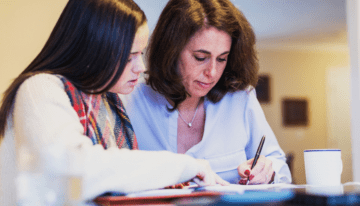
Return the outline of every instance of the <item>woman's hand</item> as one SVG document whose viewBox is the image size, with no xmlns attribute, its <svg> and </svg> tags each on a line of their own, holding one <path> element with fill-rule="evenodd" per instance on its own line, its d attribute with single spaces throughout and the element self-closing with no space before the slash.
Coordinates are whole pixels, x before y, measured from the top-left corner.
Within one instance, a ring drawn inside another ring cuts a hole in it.
<svg viewBox="0 0 360 206">
<path fill-rule="evenodd" d="M 196 159 L 199 165 L 200 170 L 199 171 L 196 176 L 191 180 L 193 181 L 200 186 L 208 186 L 218 184 L 225 186 L 230 184 L 230 183 L 224 180 L 214 172 L 212 170 L 208 161 L 201 159 Z M 165 187 L 165 189 L 181 189 L 185 187 L 190 185 L 190 181 L 182 183 Z"/>
<path fill-rule="evenodd" d="M 230 184 L 230 183 L 224 180 L 214 172 L 212 170 L 208 161 L 201 159 L 197 159 L 197 163 L 198 162 L 200 166 L 200 170 L 196 176 L 193 180 L 194 182 L 200 186 L 206 186 L 218 184 L 225 186 Z"/>
<path fill-rule="evenodd" d="M 190 181 L 189 181 L 182 183 L 178 184 L 165 187 L 165 189 L 183 189 L 185 187 L 190 185 Z"/>
<path fill-rule="evenodd" d="M 241 178 L 242 178 L 239 182 L 239 184 L 246 184 L 247 180 L 248 179 L 249 179 L 249 183 L 247 184 L 269 184 L 267 183 L 273 182 L 275 174 L 275 173 L 272 167 L 272 161 L 267 158 L 263 155 L 260 155 L 260 156 L 256 164 L 252 170 L 250 169 L 254 159 L 251 159 L 241 164 L 238 168 L 238 172 Z"/>
</svg>

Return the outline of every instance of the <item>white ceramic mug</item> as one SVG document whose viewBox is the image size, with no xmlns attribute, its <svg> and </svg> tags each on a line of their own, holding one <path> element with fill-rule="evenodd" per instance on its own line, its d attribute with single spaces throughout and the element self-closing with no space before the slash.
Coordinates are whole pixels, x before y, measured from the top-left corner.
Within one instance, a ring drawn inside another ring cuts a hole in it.
<svg viewBox="0 0 360 206">
<path fill-rule="evenodd" d="M 341 185 L 341 175 L 343 167 L 342 163 L 341 154 L 341 149 L 313 149 L 311 150 L 304 150 L 304 156 L 306 179 L 306 183 L 309 185 Z"/>
<path fill-rule="evenodd" d="M 329 185 L 321 186 L 307 185 L 305 189 L 307 194 L 323 196 L 339 196 L 344 194 L 344 190 L 343 185 Z"/>
</svg>

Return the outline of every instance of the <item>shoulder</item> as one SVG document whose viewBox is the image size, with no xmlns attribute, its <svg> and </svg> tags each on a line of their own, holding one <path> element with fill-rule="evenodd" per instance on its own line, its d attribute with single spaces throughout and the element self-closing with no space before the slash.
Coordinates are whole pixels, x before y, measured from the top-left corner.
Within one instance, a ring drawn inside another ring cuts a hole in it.
<svg viewBox="0 0 360 206">
<path fill-rule="evenodd" d="M 64 89 L 64 85 L 59 76 L 50 74 L 37 74 L 27 79 L 22 83 L 17 92 L 16 96 L 15 103 L 24 102 L 22 103 L 28 102 L 28 104 L 38 104 L 43 101 L 54 102 L 61 102 L 66 103 L 70 101 Z"/>
<path fill-rule="evenodd" d="M 42 74 L 38 74 L 31 77 L 30 77 L 23 82 L 19 89 L 19 91 L 26 89 L 29 89 L 33 91 L 33 90 L 38 89 L 45 91 L 52 92 L 52 89 L 56 88 L 63 89 L 64 89 L 64 86 L 61 80 L 58 76 L 50 74 L 46 74 L 44 73 Z"/>
<path fill-rule="evenodd" d="M 139 102 L 139 100 L 142 100 L 142 103 L 146 103 L 145 102 L 152 104 L 164 104 L 165 102 L 164 103 L 165 98 L 160 94 L 155 91 L 148 85 L 144 82 L 143 83 L 139 83 L 134 89 L 134 90 L 131 94 L 127 95 L 126 94 L 127 104 L 129 104 Z"/>
<path fill-rule="evenodd" d="M 242 104 L 245 106 L 246 105 L 250 102 L 257 101 L 255 89 L 251 87 L 249 87 L 244 90 L 242 90 L 234 92 L 229 92 L 221 99 L 219 103 L 228 105 L 235 104 L 237 105 Z"/>
<path fill-rule="evenodd" d="M 135 88 L 133 93 L 131 94 L 143 95 L 145 94 L 147 96 L 156 96 L 157 92 L 152 89 L 151 86 L 147 85 L 146 82 L 142 82 L 138 84 Z"/>
</svg>

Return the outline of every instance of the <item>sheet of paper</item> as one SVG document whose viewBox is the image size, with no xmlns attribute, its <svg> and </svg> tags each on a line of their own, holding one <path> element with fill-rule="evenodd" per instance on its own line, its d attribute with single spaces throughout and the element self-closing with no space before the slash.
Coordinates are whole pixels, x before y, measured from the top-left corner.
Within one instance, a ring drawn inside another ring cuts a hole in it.
<svg viewBox="0 0 360 206">
<path fill-rule="evenodd" d="M 194 187 L 196 191 L 197 190 L 215 191 L 222 192 L 235 192 L 241 194 L 249 190 L 264 190 L 277 188 L 282 189 L 286 189 L 297 188 L 297 186 L 293 184 L 290 184 L 281 183 L 277 184 L 269 184 L 251 185 L 247 185 L 233 184 L 228 185 L 230 186 L 225 186 L 217 185 L 213 186 L 197 187 L 199 188 Z"/>
<path fill-rule="evenodd" d="M 142 197 L 159 196 L 165 196 L 176 195 L 189 194 L 193 192 L 194 192 L 194 188 L 186 188 L 182 189 L 160 189 L 145 191 L 132 193 L 125 195 L 128 197 Z"/>
<path fill-rule="evenodd" d="M 189 194 L 193 192 L 200 191 L 209 191 L 229 193 L 234 193 L 243 194 L 245 191 L 250 190 L 264 190 L 276 188 L 283 189 L 287 189 L 296 188 L 299 186 L 291 184 L 279 183 L 281 184 L 274 184 L 252 185 L 247 185 L 231 184 L 228 186 L 223 186 L 219 185 L 211 186 L 199 187 L 196 185 L 189 186 L 182 189 L 161 189 L 145 191 L 127 194 L 126 196 L 129 197 L 140 197 L 161 196 Z"/>
</svg>

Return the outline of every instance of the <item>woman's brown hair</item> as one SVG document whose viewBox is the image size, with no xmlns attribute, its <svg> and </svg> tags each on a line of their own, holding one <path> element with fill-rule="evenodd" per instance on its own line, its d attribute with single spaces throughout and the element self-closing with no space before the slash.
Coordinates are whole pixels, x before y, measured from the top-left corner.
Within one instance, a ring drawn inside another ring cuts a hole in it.
<svg viewBox="0 0 360 206">
<path fill-rule="evenodd" d="M 8 118 L 15 99 L 16 93 L 20 86 L 25 80 L 34 75 L 40 73 L 58 74 L 63 76 L 70 81 L 79 89 L 86 93 L 103 93 L 109 90 L 119 79 L 128 61 L 132 45 L 137 29 L 146 22 L 146 16 L 136 3 L 131 0 L 69 0 L 44 47 L 38 55 L 22 73 L 16 78 L 5 92 L 0 109 L 0 144 L 5 132 Z M 118 67 L 115 66 L 119 63 Z"/>
<path fill-rule="evenodd" d="M 249 86 L 256 86 L 258 78 L 258 66 L 257 55 L 255 49 L 255 35 L 250 24 L 242 13 L 228 0 L 170 0 L 165 7 L 160 16 L 157 24 L 150 39 L 147 55 L 148 68 L 146 81 L 153 89 L 174 102 L 174 106 L 170 111 L 177 109 L 178 105 L 186 99 L 189 95 L 182 83 L 182 78 L 177 68 L 178 60 L 182 51 L 192 36 L 202 28 L 211 26 L 228 33 L 232 39 L 232 43 L 228 61 L 223 74 L 219 81 L 210 91 L 206 96 L 211 101 L 215 103 L 221 100 L 227 92 L 233 92 L 243 90 Z"/>
</svg>

